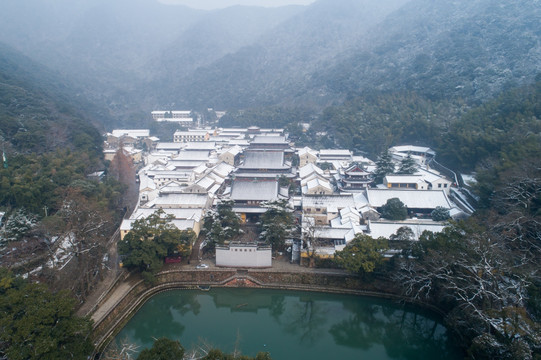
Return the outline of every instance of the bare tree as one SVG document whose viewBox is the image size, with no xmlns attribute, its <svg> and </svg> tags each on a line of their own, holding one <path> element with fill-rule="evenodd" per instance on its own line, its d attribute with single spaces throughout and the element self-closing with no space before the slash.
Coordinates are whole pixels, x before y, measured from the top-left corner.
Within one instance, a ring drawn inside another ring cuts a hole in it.
<svg viewBox="0 0 541 360">
<path fill-rule="evenodd" d="M 403 258 L 398 261 L 399 267 L 394 276 L 398 284 L 402 284 L 406 295 L 415 299 L 432 301 L 461 314 L 461 321 L 467 323 L 464 327 L 477 328 L 476 336 L 486 333 L 495 335 L 500 339 L 515 341 L 528 338 L 535 339 L 536 326 L 528 327 L 525 321 L 516 322 L 526 305 L 529 274 L 524 272 L 520 258 L 511 254 L 505 244 L 493 237 L 491 232 L 479 232 L 478 228 L 471 228 L 454 226 L 439 234 L 423 234 L 419 244 L 415 246 L 412 252 L 414 258 Z"/>
<path fill-rule="evenodd" d="M 61 269 L 57 265 L 57 286 L 64 288 L 69 287 L 78 298 L 83 301 L 96 282 L 100 279 L 102 272 L 107 270 L 104 263 L 104 257 L 107 251 L 106 246 L 109 236 L 112 232 L 112 224 L 107 212 L 97 204 L 89 201 L 76 190 L 70 189 L 65 196 L 61 208 L 55 216 L 61 219 L 62 223 L 55 246 L 50 249 L 55 252 L 60 248 L 66 253 L 70 262 Z"/>
</svg>

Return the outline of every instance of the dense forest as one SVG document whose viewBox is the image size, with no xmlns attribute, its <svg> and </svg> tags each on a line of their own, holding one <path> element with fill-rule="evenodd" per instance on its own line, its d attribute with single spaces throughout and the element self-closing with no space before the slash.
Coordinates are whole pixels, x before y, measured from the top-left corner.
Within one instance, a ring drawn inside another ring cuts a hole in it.
<svg viewBox="0 0 541 360">
<path fill-rule="evenodd" d="M 126 187 L 115 176 L 115 166 L 104 163 L 102 152 L 102 137 L 96 126 L 94 107 L 70 95 L 73 90 L 54 73 L 7 47 L 2 47 L 0 54 L 0 135 L 3 164 L 0 170 L 0 211 L 4 212 L 0 245 L 2 264 L 20 273 L 41 269 L 33 274 L 57 289 L 69 289 L 82 301 L 103 272 L 102 259 L 106 250 L 104 245 L 115 229 L 126 205 L 123 196 Z M 61 250 L 74 259 L 69 266 L 61 270 L 63 264 L 55 263 L 56 253 Z M 101 182 L 88 175 L 101 173 L 108 170 Z M 53 259 L 48 267 L 39 267 L 49 259 Z M 71 272 L 71 266 L 79 268 L 80 272 Z M 89 253 L 88 249 L 97 249 Z"/>
</svg>

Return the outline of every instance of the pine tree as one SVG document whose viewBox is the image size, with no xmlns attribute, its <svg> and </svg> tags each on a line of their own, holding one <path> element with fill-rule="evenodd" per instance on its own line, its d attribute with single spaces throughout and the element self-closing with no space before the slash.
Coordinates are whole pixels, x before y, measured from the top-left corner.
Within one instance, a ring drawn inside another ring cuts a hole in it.
<svg viewBox="0 0 541 360">
<path fill-rule="evenodd" d="M 414 174 L 417 172 L 418 167 L 416 161 L 412 158 L 410 153 L 408 153 L 407 157 L 403 158 L 400 163 L 400 168 L 399 166 L 398 174 L 405 174 L 409 175 Z"/>
<path fill-rule="evenodd" d="M 395 166 L 393 162 L 391 153 L 387 150 L 381 154 L 378 158 L 376 162 L 376 169 L 374 172 L 374 183 L 378 184 L 382 183 L 385 176 L 389 174 L 393 174 L 395 170 Z"/>
</svg>

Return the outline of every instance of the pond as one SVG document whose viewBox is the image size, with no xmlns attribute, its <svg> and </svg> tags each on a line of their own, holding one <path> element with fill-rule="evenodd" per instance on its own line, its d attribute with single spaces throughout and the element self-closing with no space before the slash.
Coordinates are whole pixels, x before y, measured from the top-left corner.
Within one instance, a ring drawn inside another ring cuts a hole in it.
<svg viewBox="0 0 541 360">
<path fill-rule="evenodd" d="M 136 344 L 141 348 L 151 347 L 155 338 L 166 337 L 180 341 L 186 349 L 210 345 L 228 352 L 240 350 L 243 354 L 253 356 L 260 351 L 268 351 L 273 359 L 317 360 L 322 359 L 459 359 L 463 357 L 458 347 L 452 343 L 447 330 L 437 315 L 418 307 L 377 298 L 338 294 L 260 289 L 217 288 L 209 291 L 191 290 L 174 290 L 157 294 L 144 304 L 117 336 L 115 341 Z"/>
</svg>

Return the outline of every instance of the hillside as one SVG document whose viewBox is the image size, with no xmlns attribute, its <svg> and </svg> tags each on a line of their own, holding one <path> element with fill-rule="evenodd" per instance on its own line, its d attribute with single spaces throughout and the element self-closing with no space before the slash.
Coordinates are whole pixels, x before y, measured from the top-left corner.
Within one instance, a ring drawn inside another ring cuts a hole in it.
<svg viewBox="0 0 541 360">
<path fill-rule="evenodd" d="M 541 9 L 535 1 L 456 1 L 451 3 L 422 0 L 413 0 L 393 12 L 386 13 L 370 7 L 375 2 L 342 1 L 337 5 L 320 1 L 292 20 L 298 28 L 286 22 L 272 33 L 276 42 L 266 42 L 264 38 L 258 43 L 195 73 L 188 81 L 191 94 L 179 92 L 192 103 L 201 98 L 213 103 L 220 101 L 239 107 L 303 101 L 323 104 L 327 101 L 368 90 L 401 90 L 414 91 L 431 99 L 464 98 L 470 101 L 486 100 L 507 88 L 530 82 L 541 69 L 540 29 L 536 24 L 541 23 Z M 288 40 L 278 34 L 297 34 Z M 393 3 L 397 7 L 402 3 Z M 238 90 L 232 95 L 232 89 Z"/>
<path fill-rule="evenodd" d="M 439 161 L 456 170 L 468 171 L 493 169 L 497 172 L 510 167 L 523 159 L 537 156 L 541 151 L 541 74 L 536 77 L 536 81 L 517 88 L 508 90 L 478 106 L 470 107 L 464 105 L 460 107 L 450 102 L 440 101 L 431 101 L 413 92 L 375 92 L 353 98 L 341 105 L 327 108 L 314 124 L 309 133 L 312 137 L 309 142 L 315 143 L 319 138 L 314 134 L 319 131 L 327 132 L 326 138 L 331 140 L 331 146 L 336 145 L 352 149 L 375 157 L 392 145 L 410 143 L 431 147 L 437 151 Z"/>
<path fill-rule="evenodd" d="M 36 61 L 62 73 L 80 88 L 85 97 L 108 108 L 126 125 L 131 121 L 142 122 L 149 110 L 165 107 L 238 109 L 267 106 L 306 106 L 316 110 L 341 102 L 349 96 L 378 91 L 410 91 L 432 101 L 464 99 L 469 105 L 487 100 L 506 89 L 530 82 L 541 69 L 540 8 L 535 0 L 487 0 L 440 2 L 425 0 L 333 0 L 319 0 L 311 5 L 276 8 L 245 7 L 241 6 L 212 11 L 196 10 L 181 6 L 165 5 L 154 0 L 68 1 L 43 2 L 38 0 L 25 0 L 24 7 L 19 1 L 7 0 L 0 5 L 0 39 Z"/>
<path fill-rule="evenodd" d="M 76 148 L 97 157 L 101 150 L 101 137 L 97 129 L 89 121 L 88 114 L 84 112 L 84 101 L 80 101 L 70 95 L 71 89 L 66 81 L 53 72 L 34 62 L 7 46 L 0 43 L 0 134 L 3 140 L 3 146 L 11 153 L 25 154 L 33 152 L 43 153 L 59 149 Z M 90 105 L 86 104 L 91 111 L 95 110 Z"/>
<path fill-rule="evenodd" d="M 462 98 L 469 100 L 487 100 L 505 89 L 530 82 L 541 70 L 541 30 L 538 25 L 541 21 L 541 8 L 536 1 L 494 1 L 488 0 L 441 2 L 426 0 L 413 0 L 378 24 L 358 46 L 355 52 L 322 73 L 316 82 L 317 86 L 332 86 L 332 90 L 338 92 L 358 92 L 367 89 L 415 91 L 431 99 Z"/>
<path fill-rule="evenodd" d="M 4 160 L 0 169 L 0 209 L 2 213 L 0 237 L 0 263 L 18 274 L 28 273 L 33 270 L 32 275 L 55 290 L 70 289 L 73 296 L 83 300 L 104 270 L 103 261 L 107 249 L 105 245 L 109 237 L 114 231 L 122 215 L 121 210 L 126 205 L 125 188 L 111 176 L 105 176 L 99 181 L 92 180 L 88 175 L 106 168 L 102 156 L 102 136 L 93 124 L 96 120 L 93 107 L 85 108 L 86 102 L 74 96 L 76 92 L 56 73 L 47 69 L 7 46 L 0 44 L 0 138 Z"/>
<path fill-rule="evenodd" d="M 208 66 L 200 68 L 179 82 L 183 86 L 175 86 L 169 93 L 187 105 L 202 106 L 209 104 L 217 108 L 240 108 L 266 105 L 289 104 L 300 99 L 310 104 L 325 105 L 336 96 L 329 96 L 310 86 L 309 80 L 318 72 L 334 63 L 340 58 L 340 54 L 354 46 L 372 26 L 374 26 L 388 14 L 403 4 L 406 0 L 389 0 L 384 2 L 343 0 L 337 1 L 321 0 L 308 7 L 302 12 L 272 29 L 251 44 L 240 49 L 235 53 L 227 55 Z"/>
</svg>

